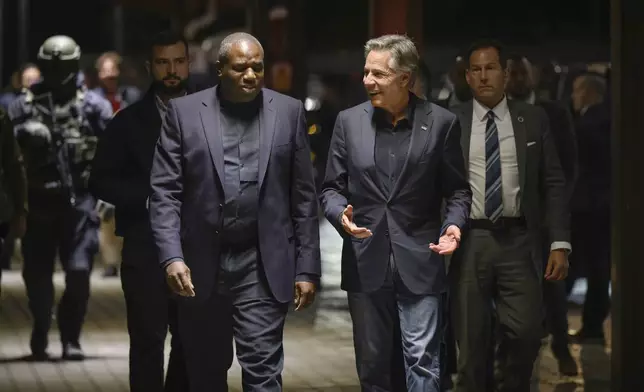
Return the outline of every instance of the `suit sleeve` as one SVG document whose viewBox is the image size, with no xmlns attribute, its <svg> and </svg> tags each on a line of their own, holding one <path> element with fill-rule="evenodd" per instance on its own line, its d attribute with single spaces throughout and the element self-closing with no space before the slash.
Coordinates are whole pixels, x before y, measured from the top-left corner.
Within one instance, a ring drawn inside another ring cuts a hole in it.
<svg viewBox="0 0 644 392">
<path fill-rule="evenodd" d="M 322 207 L 326 218 L 336 229 L 343 237 L 345 234 L 339 219 L 341 214 L 348 204 L 348 192 L 347 185 L 348 181 L 347 164 L 347 155 L 343 122 L 343 115 L 341 111 L 336 120 L 330 144 L 324 181 L 322 185 L 321 200 Z"/>
<path fill-rule="evenodd" d="M 570 220 L 565 176 L 559 160 L 558 154 L 555 143 L 551 135 L 548 118 L 545 112 L 540 109 L 539 116 L 542 144 L 540 164 L 540 183 L 542 195 L 544 194 L 546 223 L 547 225 L 551 243 L 570 243 Z"/>
<path fill-rule="evenodd" d="M 441 182 L 442 192 L 445 203 L 445 216 L 441 233 L 451 225 L 455 225 L 463 230 L 467 222 L 470 212 L 472 200 L 472 193 L 467 179 L 461 143 L 461 127 L 456 115 L 449 127 L 445 138 L 441 166 Z"/>
<path fill-rule="evenodd" d="M 318 203 L 311 159 L 309 142 L 306 130 L 306 121 L 303 106 L 300 102 L 298 109 L 295 139 L 295 148 L 292 165 L 291 192 L 291 213 L 294 229 L 296 248 L 296 281 L 305 281 L 318 282 L 321 274 L 321 264 L 319 234 Z"/>
<path fill-rule="evenodd" d="M 178 110 L 171 99 L 156 147 L 152 166 L 150 182 L 152 192 L 149 201 L 149 207 L 151 227 L 158 250 L 159 261 L 163 266 L 170 259 L 183 259 L 183 255 L 180 238 L 181 216 L 181 210 L 183 199 L 182 137 Z"/>
<path fill-rule="evenodd" d="M 133 179 L 128 175 L 130 165 L 129 152 L 127 144 L 128 139 L 127 133 L 132 131 L 128 126 L 127 119 L 120 113 L 114 117 L 100 137 L 93 163 L 89 181 L 90 190 L 95 197 L 109 203 L 122 210 L 131 210 L 145 208 L 147 198 L 150 193 L 149 183 L 143 183 L 139 180 Z"/>
</svg>

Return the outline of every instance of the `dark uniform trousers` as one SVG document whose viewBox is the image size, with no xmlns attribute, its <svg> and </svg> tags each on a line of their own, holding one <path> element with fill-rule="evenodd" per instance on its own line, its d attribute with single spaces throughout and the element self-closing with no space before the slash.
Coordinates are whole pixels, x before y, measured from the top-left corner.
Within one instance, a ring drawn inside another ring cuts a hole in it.
<svg viewBox="0 0 644 392">
<path fill-rule="evenodd" d="M 57 251 L 65 275 L 65 289 L 57 309 L 57 320 L 62 344 L 78 344 L 90 294 L 90 275 L 93 264 L 93 259 L 98 249 L 98 235 L 99 219 L 95 211 L 95 199 L 88 194 L 78 195 L 75 205 L 71 205 L 69 198 L 60 194 L 30 192 L 29 197 L 30 211 L 27 218 L 27 230 L 22 242 L 22 251 L 24 260 L 23 275 L 34 325 L 30 344 L 33 353 L 45 352 L 48 344 L 47 337 L 51 325 L 54 300 L 54 287 L 52 279 Z"/>
<path fill-rule="evenodd" d="M 125 237 L 122 252 L 121 281 L 126 303 L 128 332 L 130 336 L 129 377 L 131 392 L 183 392 L 188 390 L 188 379 L 177 327 L 177 316 L 176 301 L 172 298 L 165 279 L 164 271 L 158 263 L 156 248 L 149 230 L 142 229 L 139 235 Z M 168 328 L 172 335 L 169 361 L 164 387 L 164 349 Z"/>
</svg>

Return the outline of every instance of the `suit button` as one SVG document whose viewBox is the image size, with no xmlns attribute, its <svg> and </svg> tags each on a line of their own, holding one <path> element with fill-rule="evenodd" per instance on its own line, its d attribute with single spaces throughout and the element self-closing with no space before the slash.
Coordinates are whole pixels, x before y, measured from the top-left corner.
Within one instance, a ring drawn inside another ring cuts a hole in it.
<svg viewBox="0 0 644 392">
<path fill-rule="evenodd" d="M 222 208 L 223 206 L 223 204 L 219 204 L 219 208 Z"/>
<path fill-rule="evenodd" d="M 219 231 L 217 230 L 216 229 L 215 234 L 219 234 Z"/>
<path fill-rule="evenodd" d="M 385 236 L 389 236 L 389 232 L 387 229 L 385 232 Z"/>
</svg>

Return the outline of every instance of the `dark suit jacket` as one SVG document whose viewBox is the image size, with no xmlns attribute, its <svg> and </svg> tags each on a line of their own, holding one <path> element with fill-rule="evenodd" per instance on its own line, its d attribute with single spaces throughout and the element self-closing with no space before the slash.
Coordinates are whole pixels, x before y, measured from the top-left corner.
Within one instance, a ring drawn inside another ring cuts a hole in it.
<svg viewBox="0 0 644 392">
<path fill-rule="evenodd" d="M 566 181 L 559 161 L 557 149 L 551 133 L 548 116 L 542 108 L 522 102 L 507 100 L 512 122 L 515 138 L 520 180 L 520 201 L 521 211 L 526 220 L 528 228 L 534 235 L 534 259 L 536 263 L 541 263 L 541 258 L 537 256 L 539 254 L 542 224 L 545 216 L 549 242 L 570 242 L 570 222 L 568 200 L 566 193 Z M 462 124 L 462 150 L 465 154 L 466 169 L 469 167 L 469 156 L 473 109 L 473 101 L 469 102 L 453 109 Z"/>
<path fill-rule="evenodd" d="M 117 235 L 125 237 L 147 238 L 151 237 L 147 200 L 151 193 L 149 181 L 155 147 L 159 136 L 162 122 L 157 106 L 154 92 L 151 87 L 141 99 L 116 113 L 100 137 L 92 167 L 89 183 L 90 189 L 94 196 L 115 206 Z M 188 81 L 187 93 L 191 94 L 212 86 L 207 84 L 198 84 L 191 75 Z"/>
<path fill-rule="evenodd" d="M 573 196 L 573 211 L 577 212 L 602 211 L 610 210 L 612 173 L 611 144 L 611 124 L 610 107 L 606 102 L 589 107 L 585 113 L 576 119 L 576 127 L 579 155 L 580 172 Z"/>
<path fill-rule="evenodd" d="M 410 147 L 405 165 L 397 182 L 389 195 L 384 194 L 375 166 L 374 151 L 376 131 L 373 124 L 374 107 L 368 102 L 341 112 L 337 118 L 330 148 L 326 173 L 321 199 L 326 217 L 344 238 L 342 257 L 342 288 L 347 291 L 370 292 L 381 287 L 385 279 L 389 261 L 390 243 L 401 278 L 409 290 L 418 294 L 439 293 L 445 289 L 445 266 L 443 257 L 429 250 L 428 243 L 437 241 L 443 228 L 453 224 L 461 228 L 465 226 L 471 203 L 471 192 L 465 177 L 459 122 L 451 112 L 418 98 L 416 105 Z M 342 212 L 349 203 L 354 207 L 354 222 L 359 226 L 371 229 L 373 236 L 362 240 L 345 234 L 339 219 Z M 441 203 L 446 198 L 446 219 L 441 223 Z"/>
<path fill-rule="evenodd" d="M 222 209 L 225 199 L 222 183 L 224 176 L 224 158 L 219 115 L 219 103 L 215 87 L 192 95 L 170 101 L 165 125 L 162 130 L 154 157 L 151 178 L 150 218 L 161 264 L 172 258 L 183 258 L 192 272 L 192 278 L 198 298 L 206 299 L 214 286 L 219 263 L 219 243 L 223 220 Z M 318 209 L 303 106 L 301 102 L 271 90 L 262 89 L 263 102 L 260 116 L 259 201 L 258 227 L 259 233 L 259 252 L 269 285 L 275 298 L 282 303 L 293 300 L 295 279 L 321 276 Z"/>
<path fill-rule="evenodd" d="M 154 150 L 162 122 L 157 108 L 153 91 L 149 90 L 142 99 L 118 112 L 113 118 L 99 140 L 90 177 L 90 190 L 94 196 L 115 206 L 116 233 L 121 236 L 150 236 L 147 199 L 151 193 L 149 181 Z"/>
<path fill-rule="evenodd" d="M 571 115 L 565 107 L 555 101 L 537 100 L 535 104 L 543 109 L 549 118 L 550 130 L 566 180 L 566 193 L 568 198 L 571 198 L 579 174 L 578 149 L 576 135 Z"/>
</svg>

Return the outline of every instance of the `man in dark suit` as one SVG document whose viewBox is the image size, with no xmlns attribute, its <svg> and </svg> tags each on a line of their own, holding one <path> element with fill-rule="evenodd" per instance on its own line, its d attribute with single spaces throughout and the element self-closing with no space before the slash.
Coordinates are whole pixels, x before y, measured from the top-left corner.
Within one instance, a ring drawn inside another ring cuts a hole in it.
<svg viewBox="0 0 644 392">
<path fill-rule="evenodd" d="M 548 116 L 551 133 L 566 180 L 566 195 L 569 203 L 574 188 L 578 173 L 578 163 L 577 142 L 571 116 L 567 109 L 558 103 L 537 98 L 534 90 L 535 85 L 531 63 L 523 56 L 515 55 L 508 58 L 508 79 L 506 87 L 508 98 L 541 107 Z M 547 326 L 548 332 L 552 335 L 551 348 L 554 355 L 558 362 L 560 373 L 567 376 L 575 376 L 578 372 L 577 365 L 570 352 L 568 334 L 567 303 L 566 287 L 564 281 L 547 281 L 543 287 Z M 544 222 L 543 256 L 547 257 L 550 246 L 547 236 L 547 222 Z"/>
<path fill-rule="evenodd" d="M 90 181 L 92 191 L 96 197 L 114 205 L 116 217 L 116 233 L 124 238 L 122 253 L 121 279 L 126 302 L 128 329 L 130 337 L 130 391 L 164 391 L 164 348 L 168 325 L 172 334 L 172 345 L 165 386 L 165 391 L 186 391 L 187 387 L 187 376 L 176 324 L 176 305 L 167 287 L 164 274 L 158 265 L 157 251 L 153 239 L 147 207 L 147 200 L 151 192 L 149 181 L 154 151 L 169 99 L 186 95 L 190 90 L 188 83 L 189 62 L 186 42 L 181 36 L 166 30 L 155 35 L 150 43 L 146 67 L 153 81 L 151 87 L 141 100 L 118 112 L 110 123 L 99 142 Z"/>
<path fill-rule="evenodd" d="M 568 270 L 567 252 L 571 249 L 565 179 L 549 129 L 549 121 L 543 109 L 520 102 L 507 100 L 504 91 L 507 75 L 502 46 L 492 41 L 484 41 L 472 45 L 465 59 L 468 63 L 466 77 L 475 99 L 454 110 L 463 126 L 462 143 L 469 183 L 473 196 L 468 230 L 463 237 L 462 246 L 454 255 L 450 267 L 450 278 L 452 285 L 452 318 L 459 350 L 457 392 L 478 392 L 488 384 L 490 344 L 492 340 L 492 322 L 495 317 L 499 333 L 496 351 L 495 391 L 529 391 L 533 365 L 538 353 L 543 332 L 542 295 L 543 268 L 540 256 L 543 215 L 548 223 L 548 239 L 551 244 L 545 275 L 548 280 L 564 279 Z"/>
<path fill-rule="evenodd" d="M 326 218 L 334 225 L 344 240 L 342 255 L 342 288 L 347 291 L 353 324 L 357 371 L 363 391 L 399 391 L 399 387 L 392 384 L 390 365 L 395 328 L 399 324 L 405 363 L 407 391 L 440 391 L 440 348 L 442 335 L 441 298 L 446 288 L 444 256 L 456 250 L 469 212 L 471 196 L 465 177 L 462 152 L 460 148 L 460 125 L 453 114 L 410 93 L 418 63 L 418 54 L 414 45 L 406 36 L 390 35 L 370 40 L 365 47 L 364 85 L 371 100 L 340 113 L 336 121 L 321 198 Z M 446 200 L 446 215 L 441 223 L 442 199 Z"/>
<path fill-rule="evenodd" d="M 611 275 L 611 251 L 610 247 L 611 229 L 610 203 L 611 197 L 611 122 L 610 103 L 607 97 L 607 83 L 604 77 L 597 74 L 588 73 L 578 76 L 574 81 L 571 95 L 573 107 L 577 115 L 575 126 L 577 130 L 580 161 L 580 175 L 573 196 L 572 227 L 573 244 L 576 250 L 573 255 L 573 276 L 579 274 L 577 267 L 583 267 L 587 280 L 587 290 L 582 317 L 582 328 L 572 333 L 571 338 L 575 343 L 589 343 L 606 344 L 603 325 L 608 315 L 610 307 L 609 287 Z"/>
<path fill-rule="evenodd" d="M 280 391 L 284 356 L 282 342 L 283 328 L 289 304 L 295 296 L 296 311 L 311 303 L 321 272 L 319 249 L 319 222 L 313 171 L 302 102 L 262 87 L 264 73 L 263 50 L 257 39 L 247 33 L 233 33 L 221 42 L 217 65 L 221 84 L 211 89 L 171 101 L 155 154 L 151 178 L 150 216 L 160 261 L 166 271 L 167 279 L 173 291 L 183 297 L 179 302 L 179 328 L 184 346 L 191 391 L 227 390 L 226 374 L 232 362 L 232 338 L 236 343 L 237 358 L 242 368 L 244 391 Z"/>
</svg>

